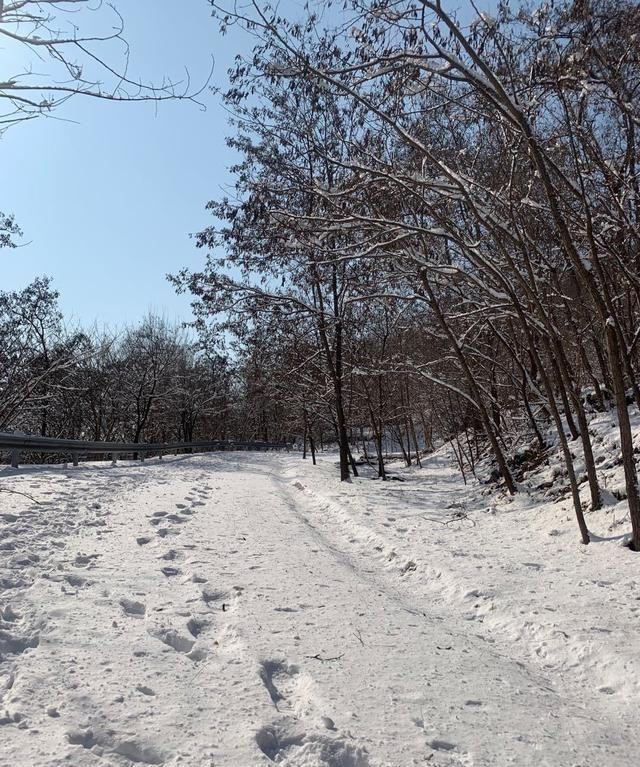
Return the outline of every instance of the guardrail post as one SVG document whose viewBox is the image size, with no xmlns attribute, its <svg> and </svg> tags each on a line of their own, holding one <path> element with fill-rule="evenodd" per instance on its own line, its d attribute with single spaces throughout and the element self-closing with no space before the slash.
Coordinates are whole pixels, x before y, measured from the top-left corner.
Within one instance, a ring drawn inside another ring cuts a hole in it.
<svg viewBox="0 0 640 767">
<path fill-rule="evenodd" d="M 74 467 L 78 467 L 79 463 L 78 453 L 75 453 L 75 451 L 72 455 L 72 462 Z"/>
<path fill-rule="evenodd" d="M 114 453 L 111 454 L 112 458 L 111 465 L 116 467 L 119 454 L 114 452 Z"/>
<path fill-rule="evenodd" d="M 14 449 L 11 453 L 11 467 L 14 468 L 18 468 L 19 464 L 20 452 Z"/>
<path fill-rule="evenodd" d="M 159 460 L 162 460 L 163 457 L 162 452 L 163 451 L 160 451 L 158 457 Z"/>
<path fill-rule="evenodd" d="M 139 457 L 140 462 L 144 462 L 145 458 L 145 456 L 144 452 L 140 452 L 140 459 Z"/>
</svg>

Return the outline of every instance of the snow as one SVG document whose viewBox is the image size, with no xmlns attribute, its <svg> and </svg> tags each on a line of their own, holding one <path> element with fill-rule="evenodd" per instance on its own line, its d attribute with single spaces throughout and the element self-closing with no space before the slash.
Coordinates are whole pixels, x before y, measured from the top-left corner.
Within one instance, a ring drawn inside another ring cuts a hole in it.
<svg viewBox="0 0 640 767">
<path fill-rule="evenodd" d="M 497 497 L 482 485 L 464 485 L 444 450 L 417 469 L 391 468 L 404 481 L 336 480 L 335 456 L 321 457 L 316 468 L 296 454 L 227 453 L 132 463 L 27 468 L 3 471 L 0 487 L 34 497 L 0 492 L 0 763 L 11 767 L 167 765 L 242 767 L 276 764 L 292 767 L 398 767 L 429 764 L 439 767 L 526 765 L 618 767 L 635 764 L 635 729 L 640 675 L 637 638 L 640 613 L 637 557 L 609 530 L 618 505 L 587 516 L 597 540 L 587 547 L 580 545 L 568 500 Z"/>
</svg>

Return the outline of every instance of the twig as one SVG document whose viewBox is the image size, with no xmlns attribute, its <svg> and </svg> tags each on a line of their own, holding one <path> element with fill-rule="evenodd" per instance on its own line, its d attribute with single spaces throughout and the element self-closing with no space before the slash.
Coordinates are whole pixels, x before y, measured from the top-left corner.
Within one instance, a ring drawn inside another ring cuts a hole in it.
<svg viewBox="0 0 640 767">
<path fill-rule="evenodd" d="M 330 662 L 339 660 L 344 657 L 344 653 L 338 656 L 330 657 L 322 657 L 319 653 L 314 655 L 308 656 L 310 655 L 304 656 L 309 659 L 314 659 L 323 662 Z"/>
<path fill-rule="evenodd" d="M 27 498 L 34 503 L 39 505 L 40 503 L 39 501 L 29 494 L 19 491 L 11 489 L 0 487 L 0 492 L 3 492 L 22 496 Z"/>
<path fill-rule="evenodd" d="M 477 522 L 465 512 L 456 512 L 448 520 L 442 520 L 427 516 L 423 514 L 416 515 L 425 520 L 447 526 L 455 522 L 468 521 L 475 527 Z"/>
<path fill-rule="evenodd" d="M 466 520 L 472 523 L 472 526 L 476 527 L 476 521 L 470 517 L 466 512 L 459 511 L 459 512 L 454 513 L 450 519 L 444 522 L 445 525 L 448 525 L 454 522 Z"/>
</svg>

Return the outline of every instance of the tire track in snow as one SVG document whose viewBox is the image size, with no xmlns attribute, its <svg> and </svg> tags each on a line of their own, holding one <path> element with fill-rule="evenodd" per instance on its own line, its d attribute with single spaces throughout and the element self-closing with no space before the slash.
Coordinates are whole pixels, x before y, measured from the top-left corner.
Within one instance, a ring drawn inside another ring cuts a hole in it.
<svg viewBox="0 0 640 767">
<path fill-rule="evenodd" d="M 300 491 L 268 469 L 267 473 L 283 495 L 293 513 L 302 525 L 308 529 L 319 547 L 367 583 L 398 605 L 400 609 L 437 629 L 438 634 L 444 633 L 445 641 L 434 641 L 436 653 L 442 655 L 460 648 L 460 644 L 467 644 L 462 653 L 478 657 L 476 664 L 495 670 L 484 678 L 484 684 L 480 686 L 481 694 L 468 697 L 464 704 L 469 711 L 487 712 L 487 698 L 494 698 L 491 714 L 496 720 L 488 728 L 489 737 L 472 739 L 478 741 L 475 749 L 466 749 L 455 743 L 456 739 L 440 736 L 446 727 L 428 722 L 428 717 L 416 717 L 416 725 L 424 731 L 427 746 L 441 764 L 467 764 L 473 758 L 480 764 L 501 764 L 509 749 L 497 746 L 491 731 L 507 732 L 515 742 L 511 747 L 519 753 L 517 764 L 540 764 L 546 747 L 555 754 L 549 764 L 573 764 L 572 759 L 583 750 L 598 759 L 598 764 L 625 765 L 626 751 L 613 721 L 607 721 L 606 712 L 591 713 L 581 701 L 555 689 L 555 684 L 537 668 L 531 668 L 488 645 L 484 638 L 450 623 L 446 614 L 409 601 L 387 568 L 381 570 L 375 563 L 380 560 L 369 552 L 364 556 L 354 557 L 348 531 L 341 532 L 328 524 L 322 513 L 326 507 L 319 502 L 311 522 L 307 498 L 300 504 Z M 498 692 L 501 686 L 510 688 L 515 680 L 517 685 L 512 701 L 503 708 L 497 703 L 503 696 Z M 537 743 L 536 732 L 540 712 L 549 712 L 550 717 L 541 735 L 543 742 L 542 747 Z M 460 664 L 454 661 L 450 673 L 460 675 Z M 571 742 L 563 744 L 565 731 L 574 732 Z M 478 726 L 469 722 L 469 732 Z M 505 727 L 504 722 L 510 720 L 513 726 Z M 322 524 L 317 526 L 315 519 L 322 519 Z"/>
</svg>

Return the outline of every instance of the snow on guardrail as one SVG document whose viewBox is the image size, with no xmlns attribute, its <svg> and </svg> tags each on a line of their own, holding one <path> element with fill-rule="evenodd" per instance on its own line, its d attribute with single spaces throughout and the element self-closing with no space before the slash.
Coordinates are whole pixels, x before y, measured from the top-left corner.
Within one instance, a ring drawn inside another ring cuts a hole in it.
<svg viewBox="0 0 640 767">
<path fill-rule="evenodd" d="M 148 443 L 95 441 L 73 440 L 12 433 L 0 433 L 0 452 L 9 452 L 11 456 L 11 465 L 16 469 L 20 462 L 20 455 L 26 452 L 71 454 L 74 466 L 78 464 L 78 456 L 89 454 L 111 454 L 114 461 L 122 455 L 131 453 L 138 454 L 143 458 L 145 454 L 155 453 L 159 454 L 184 450 L 204 452 L 223 450 L 279 450 L 290 448 L 287 443 L 275 442 L 219 440 L 203 441 Z"/>
</svg>

